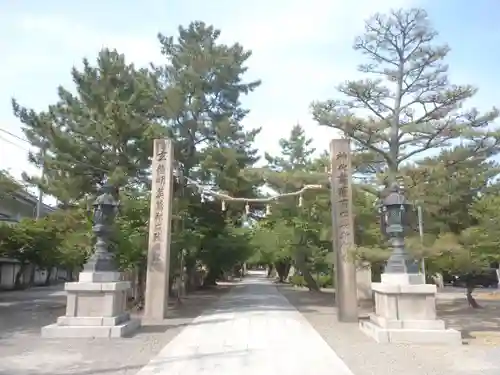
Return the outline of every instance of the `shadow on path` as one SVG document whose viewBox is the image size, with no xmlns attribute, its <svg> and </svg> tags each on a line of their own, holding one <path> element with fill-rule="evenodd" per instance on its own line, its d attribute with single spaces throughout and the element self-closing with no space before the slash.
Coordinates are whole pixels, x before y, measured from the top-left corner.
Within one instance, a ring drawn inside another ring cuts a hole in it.
<svg viewBox="0 0 500 375">
<path fill-rule="evenodd" d="M 0 305 L 0 351 L 2 359 L 0 361 L 0 375 L 8 375 L 103 374 L 115 375 L 134 374 L 141 368 L 188 325 L 193 324 L 192 320 L 201 314 L 205 309 L 213 307 L 221 297 L 240 285 L 222 283 L 220 285 L 191 293 L 185 297 L 179 306 L 173 298 L 169 306 L 169 318 L 161 322 L 146 322 L 139 332 L 131 338 L 119 339 L 44 339 L 39 336 L 41 326 L 55 322 L 58 316 L 65 314 L 65 295 L 40 295 L 34 300 Z"/>
</svg>

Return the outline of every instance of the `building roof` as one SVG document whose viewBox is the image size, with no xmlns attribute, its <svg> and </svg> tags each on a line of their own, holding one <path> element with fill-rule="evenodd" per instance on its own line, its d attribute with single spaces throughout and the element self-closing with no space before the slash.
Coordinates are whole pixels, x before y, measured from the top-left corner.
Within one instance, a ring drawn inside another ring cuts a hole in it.
<svg viewBox="0 0 500 375">
<path fill-rule="evenodd" d="M 10 215 L 0 212 L 0 221 L 10 221 L 14 220 Z"/>
<path fill-rule="evenodd" d="M 5 174 L 1 175 L 6 178 L 11 180 L 14 184 L 20 187 L 19 190 L 12 192 L 12 198 L 18 200 L 22 200 L 26 202 L 35 206 L 38 202 L 38 198 L 23 189 L 21 183 L 17 181 L 10 176 Z M 48 213 L 52 212 L 56 210 L 54 207 L 47 205 L 43 203 L 42 206 L 42 210 Z"/>
<path fill-rule="evenodd" d="M 36 205 L 38 202 L 38 198 L 37 198 L 28 192 L 20 190 L 22 191 L 17 191 L 13 193 L 13 198 L 16 199 L 20 199 L 25 201 L 31 204 Z M 48 205 L 43 203 L 42 205 L 42 209 L 47 212 L 52 212 L 56 210 L 54 207 Z"/>
</svg>

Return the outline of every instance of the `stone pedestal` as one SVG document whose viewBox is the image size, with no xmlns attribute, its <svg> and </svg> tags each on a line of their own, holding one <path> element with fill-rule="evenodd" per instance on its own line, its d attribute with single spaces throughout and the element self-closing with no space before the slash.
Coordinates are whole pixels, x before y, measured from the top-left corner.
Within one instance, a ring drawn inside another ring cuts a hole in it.
<svg viewBox="0 0 500 375">
<path fill-rule="evenodd" d="M 41 331 L 42 337 L 49 338 L 98 338 L 121 337 L 128 335 L 137 329 L 141 323 L 137 320 L 131 320 L 129 315 L 126 311 L 127 293 L 131 286 L 129 281 L 120 281 L 120 274 L 116 272 L 80 272 L 79 281 L 64 284 L 67 295 L 66 315 L 58 318 L 56 323 L 43 327 Z"/>
<path fill-rule="evenodd" d="M 270 278 L 272 279 L 276 279 L 278 275 L 276 269 L 273 267 L 272 271 L 271 269 Z"/>
<path fill-rule="evenodd" d="M 425 284 L 421 274 L 384 274 L 380 283 L 373 283 L 372 287 L 375 297 L 375 313 L 370 315 L 369 321 L 360 321 L 360 329 L 366 334 L 381 343 L 415 343 L 450 344 L 461 345 L 461 332 L 453 329 L 446 329 L 444 321 L 438 320 L 436 316 L 436 296 L 437 290 L 435 285 Z"/>
<path fill-rule="evenodd" d="M 358 266 L 356 272 L 357 294 L 358 304 L 361 309 L 370 308 L 373 306 L 372 278 L 371 269 L 369 262 L 368 264 L 362 264 Z"/>
</svg>

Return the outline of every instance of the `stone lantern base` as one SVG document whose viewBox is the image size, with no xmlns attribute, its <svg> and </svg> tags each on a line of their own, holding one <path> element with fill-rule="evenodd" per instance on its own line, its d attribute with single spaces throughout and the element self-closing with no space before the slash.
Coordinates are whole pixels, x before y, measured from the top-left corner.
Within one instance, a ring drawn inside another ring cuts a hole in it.
<svg viewBox="0 0 500 375">
<path fill-rule="evenodd" d="M 436 297 L 437 289 L 435 285 L 425 284 L 423 274 L 383 274 L 381 282 L 372 284 L 375 300 L 375 313 L 370 315 L 370 320 L 360 322 L 360 330 L 380 343 L 452 344 L 457 345 L 462 345 L 461 333 L 453 329 L 446 329 L 444 321 L 436 319 Z"/>
<path fill-rule="evenodd" d="M 372 279 L 372 274 L 370 264 L 368 262 L 357 265 L 356 273 L 357 293 L 358 305 L 362 310 L 366 311 L 373 308 L 373 302 Z"/>
<path fill-rule="evenodd" d="M 138 328 L 141 323 L 137 320 L 131 320 L 130 315 L 126 312 L 127 292 L 131 287 L 130 282 L 120 281 L 120 274 L 116 272 L 84 272 L 80 273 L 78 282 L 65 283 L 65 288 L 67 295 L 66 315 L 58 318 L 56 323 L 43 327 L 41 331 L 42 337 L 49 338 L 106 338 L 127 336 Z"/>
</svg>

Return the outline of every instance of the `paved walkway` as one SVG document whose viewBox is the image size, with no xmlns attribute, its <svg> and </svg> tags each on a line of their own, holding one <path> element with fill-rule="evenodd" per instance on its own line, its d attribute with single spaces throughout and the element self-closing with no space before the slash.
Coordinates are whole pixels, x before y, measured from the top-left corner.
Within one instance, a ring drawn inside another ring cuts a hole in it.
<svg viewBox="0 0 500 375">
<path fill-rule="evenodd" d="M 231 292 L 221 298 L 216 308 L 205 313 L 196 319 L 173 340 L 161 350 L 157 357 L 136 374 L 138 375 L 241 375 L 272 374 L 301 375 L 307 374 L 324 375 L 354 375 L 306 320 L 277 290 L 263 275 L 255 274 L 247 278 Z"/>
</svg>

